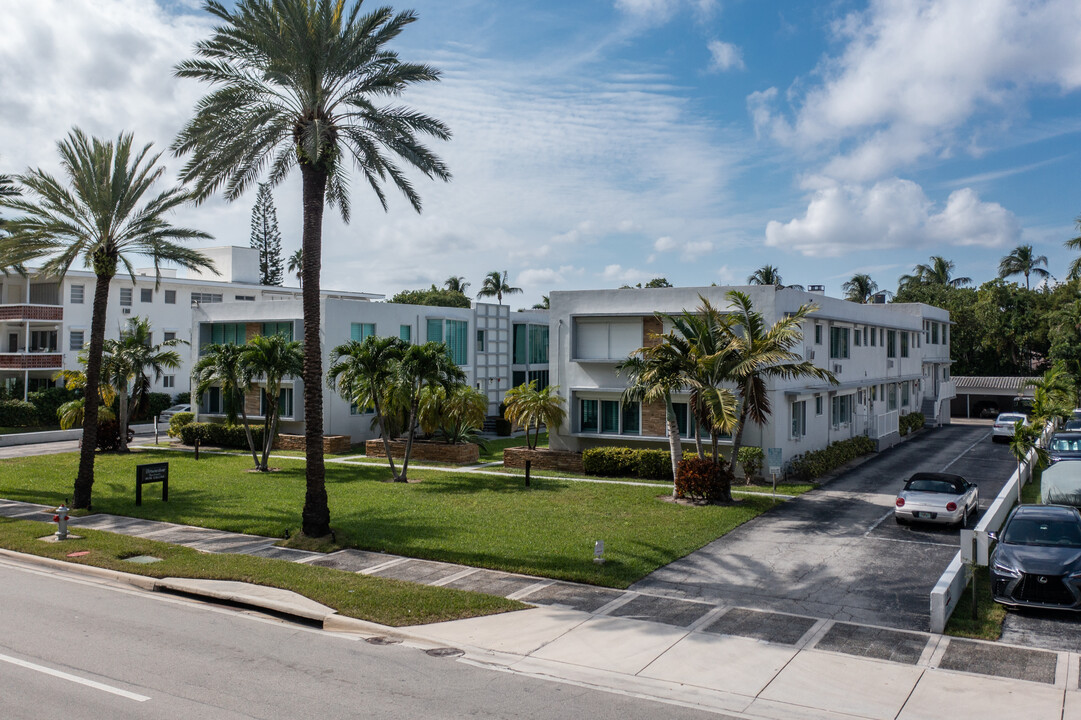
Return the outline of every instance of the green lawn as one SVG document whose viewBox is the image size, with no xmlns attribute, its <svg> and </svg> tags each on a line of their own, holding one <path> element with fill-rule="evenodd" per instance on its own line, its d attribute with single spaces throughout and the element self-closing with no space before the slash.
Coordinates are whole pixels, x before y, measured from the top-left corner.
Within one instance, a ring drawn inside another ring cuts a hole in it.
<svg viewBox="0 0 1081 720">
<path fill-rule="evenodd" d="M 410 475 L 424 482 L 407 485 L 383 482 L 389 474 L 384 466 L 326 465 L 332 524 L 340 545 L 624 588 L 658 567 L 682 557 L 773 506 L 772 498 L 747 496 L 735 507 L 688 507 L 658 500 L 668 493 L 657 488 L 536 479 L 528 489 L 516 478 L 441 471 L 418 471 Z M 285 538 L 298 530 L 305 488 L 302 462 L 281 461 L 282 471 L 265 474 L 248 472 L 250 458 L 209 454 L 196 461 L 188 453 L 148 450 L 127 455 L 99 454 L 93 498 L 95 511 Z M 55 505 L 70 497 L 77 466 L 76 454 L 0 460 L 0 497 Z M 162 504 L 154 486 L 147 486 L 142 508 L 134 505 L 134 468 L 137 463 L 170 461 L 170 501 Z M 598 566 L 592 562 L 594 541 L 605 540 L 607 563 Z"/>
<path fill-rule="evenodd" d="M 976 572 L 975 581 L 977 605 L 975 618 L 972 612 L 972 597 L 973 585 L 970 583 L 963 593 L 946 627 L 946 634 L 955 636 L 976 638 L 988 640 L 997 640 L 1001 635 L 1001 628 L 1007 612 L 1005 607 L 996 603 L 992 599 L 990 589 L 990 577 L 988 567 L 979 567 Z"/>
<path fill-rule="evenodd" d="M 77 529 L 82 539 L 70 539 L 62 543 L 46 543 L 37 539 L 54 533 L 55 526 L 50 523 L 32 522 L 0 518 L 0 548 L 157 578 L 179 577 L 238 581 L 291 590 L 337 610 L 340 614 L 392 626 L 420 624 L 487 615 L 525 608 L 523 604 L 489 595 L 421 585 L 278 560 L 231 554 L 207 554 L 175 545 L 85 529 Z M 127 562 L 123 559 L 145 554 L 160 558 L 161 562 L 146 565 Z M 70 559 L 67 554 L 89 550 L 89 555 Z"/>
<path fill-rule="evenodd" d="M 522 447 L 526 446 L 526 437 L 522 437 L 504 438 L 486 441 L 487 449 L 482 448 L 480 454 L 480 463 L 495 462 L 502 462 L 503 458 L 503 450 L 509 447 Z M 548 432 L 541 432 L 537 441 L 537 447 L 542 448 L 548 448 Z"/>
</svg>

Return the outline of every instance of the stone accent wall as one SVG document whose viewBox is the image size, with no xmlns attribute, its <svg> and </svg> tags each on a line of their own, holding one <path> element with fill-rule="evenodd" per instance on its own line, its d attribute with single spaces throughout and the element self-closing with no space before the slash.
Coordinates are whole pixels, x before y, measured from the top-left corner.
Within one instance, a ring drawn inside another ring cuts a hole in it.
<svg viewBox="0 0 1081 720">
<path fill-rule="evenodd" d="M 433 461 L 460 464 L 475 464 L 479 462 L 479 446 L 472 443 L 462 443 L 453 445 L 441 442 L 426 442 L 414 441 L 411 454 L 411 460 Z M 365 449 L 367 456 L 386 458 L 383 441 L 379 438 L 366 441 Z M 390 441 L 390 449 L 394 458 L 404 458 L 406 443 L 402 441 Z"/>
<path fill-rule="evenodd" d="M 257 388 L 252 388 L 245 394 L 244 401 L 245 412 L 250 417 L 260 416 L 260 400 L 259 395 L 261 390 Z"/>
<path fill-rule="evenodd" d="M 556 470 L 579 473 L 584 473 L 582 454 L 578 452 L 542 449 L 530 450 L 524 447 L 513 447 L 504 449 L 504 467 L 524 469 L 526 460 L 531 461 L 531 470 Z"/>
<path fill-rule="evenodd" d="M 659 345 L 661 342 L 660 336 L 663 332 L 663 325 L 660 319 L 654 316 L 643 317 L 643 336 L 642 347 L 651 347 Z"/>
<path fill-rule="evenodd" d="M 647 436 L 666 437 L 666 409 L 663 400 L 651 403 L 646 403 L 642 405 L 642 434 Z"/>
<path fill-rule="evenodd" d="M 249 342 L 255 337 L 262 334 L 262 323 L 250 322 L 245 325 L 245 342 Z"/>
<path fill-rule="evenodd" d="M 324 453 L 340 453 L 349 452 L 352 446 L 351 437 L 343 435 L 323 436 L 323 447 Z M 279 434 L 274 444 L 274 449 L 297 450 L 302 451 L 306 449 L 304 435 Z"/>
</svg>

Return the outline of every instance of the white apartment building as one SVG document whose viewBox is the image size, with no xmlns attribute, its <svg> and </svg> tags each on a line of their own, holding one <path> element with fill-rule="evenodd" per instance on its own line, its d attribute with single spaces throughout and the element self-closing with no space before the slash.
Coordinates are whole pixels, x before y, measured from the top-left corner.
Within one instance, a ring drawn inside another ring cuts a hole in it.
<svg viewBox="0 0 1081 720">
<path fill-rule="evenodd" d="M 858 304 L 812 292 L 769 286 L 735 287 L 750 296 L 754 307 L 769 325 L 808 302 L 819 306 L 804 326 L 803 357 L 834 373 L 839 385 L 812 379 L 770 380 L 767 387 L 773 415 L 765 426 L 748 425 L 742 438 L 745 445 L 782 449 L 784 463 L 802 452 L 823 448 L 830 442 L 866 434 L 885 447 L 898 441 L 898 419 L 905 414 L 921 410 L 932 424 L 949 423 L 949 399 L 955 395 L 949 372 L 949 312 L 922 304 Z M 578 450 L 600 445 L 667 445 L 664 404 L 643 405 L 620 400 L 628 379 L 616 374 L 616 364 L 669 328 L 654 313 L 678 314 L 698 307 L 700 294 L 722 310 L 729 306 L 725 296 L 732 287 L 704 287 L 551 292 L 551 383 L 558 386 L 568 409 L 568 421 L 549 437 L 553 449 Z M 673 395 L 684 445 L 693 445 L 693 426 L 688 420 L 688 392 Z"/>
</svg>

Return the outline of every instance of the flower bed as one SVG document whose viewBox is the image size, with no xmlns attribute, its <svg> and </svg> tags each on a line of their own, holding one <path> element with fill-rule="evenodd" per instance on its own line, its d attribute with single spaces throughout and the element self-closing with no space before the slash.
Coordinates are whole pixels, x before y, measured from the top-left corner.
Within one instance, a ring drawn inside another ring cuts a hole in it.
<svg viewBox="0 0 1081 720">
<path fill-rule="evenodd" d="M 438 442 L 413 441 L 411 460 L 433 461 L 457 464 L 475 464 L 479 462 L 479 446 L 473 443 L 450 444 Z M 386 457 L 383 441 L 379 438 L 366 441 L 365 446 L 365 452 L 368 457 Z M 393 458 L 404 458 L 406 443 L 402 441 L 390 441 L 390 448 Z"/>
<path fill-rule="evenodd" d="M 504 467 L 524 469 L 526 460 L 531 461 L 531 470 L 555 470 L 578 473 L 584 473 L 582 454 L 577 452 L 542 449 L 531 450 L 524 447 L 511 447 L 504 449 L 503 454 Z"/>
</svg>

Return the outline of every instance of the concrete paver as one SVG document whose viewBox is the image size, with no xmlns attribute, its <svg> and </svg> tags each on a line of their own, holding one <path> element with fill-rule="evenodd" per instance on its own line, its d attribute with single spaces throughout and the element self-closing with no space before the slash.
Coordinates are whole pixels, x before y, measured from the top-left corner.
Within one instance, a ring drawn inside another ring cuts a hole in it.
<svg viewBox="0 0 1081 720">
<path fill-rule="evenodd" d="M 707 632 L 743 637 L 776 643 L 795 645 L 816 623 L 816 619 L 793 615 L 752 610 L 744 608 L 732 608 L 704 629 Z"/>
<path fill-rule="evenodd" d="M 593 612 L 624 595 L 621 591 L 564 582 L 557 582 L 541 588 L 521 598 L 523 601 L 535 604 L 557 605 L 587 612 Z"/>
<path fill-rule="evenodd" d="M 594 617 L 574 628 L 532 654 L 538 658 L 633 675 L 638 673 L 688 633 L 683 631 L 664 624 L 625 620 L 603 617 Z"/>
<path fill-rule="evenodd" d="M 984 674 L 1050 684 L 1055 684 L 1058 655 L 1051 652 L 984 643 L 952 638 L 938 667 L 945 669 L 978 672 Z"/>
<path fill-rule="evenodd" d="M 815 645 L 815 649 L 826 650 L 914 665 L 919 661 L 928 642 L 929 636 L 914 633 L 842 623 L 835 623 Z"/>
<path fill-rule="evenodd" d="M 946 718 L 953 720 L 988 720 L 992 718 L 1040 719 L 1061 717 L 1064 690 L 1022 681 L 929 671 L 922 676 L 900 714 L 897 720 L 939 720 Z"/>
<path fill-rule="evenodd" d="M 769 684 L 797 653 L 797 649 L 738 637 L 720 637 L 693 633 L 675 644 L 638 674 L 642 676 L 679 683 L 685 683 L 755 697 Z"/>
<path fill-rule="evenodd" d="M 654 621 L 681 627 L 688 627 L 701 618 L 707 613 L 713 610 L 714 606 L 702 603 L 682 602 L 675 602 L 670 598 L 658 596 L 636 595 L 629 601 L 609 611 L 610 616 Z"/>
</svg>

